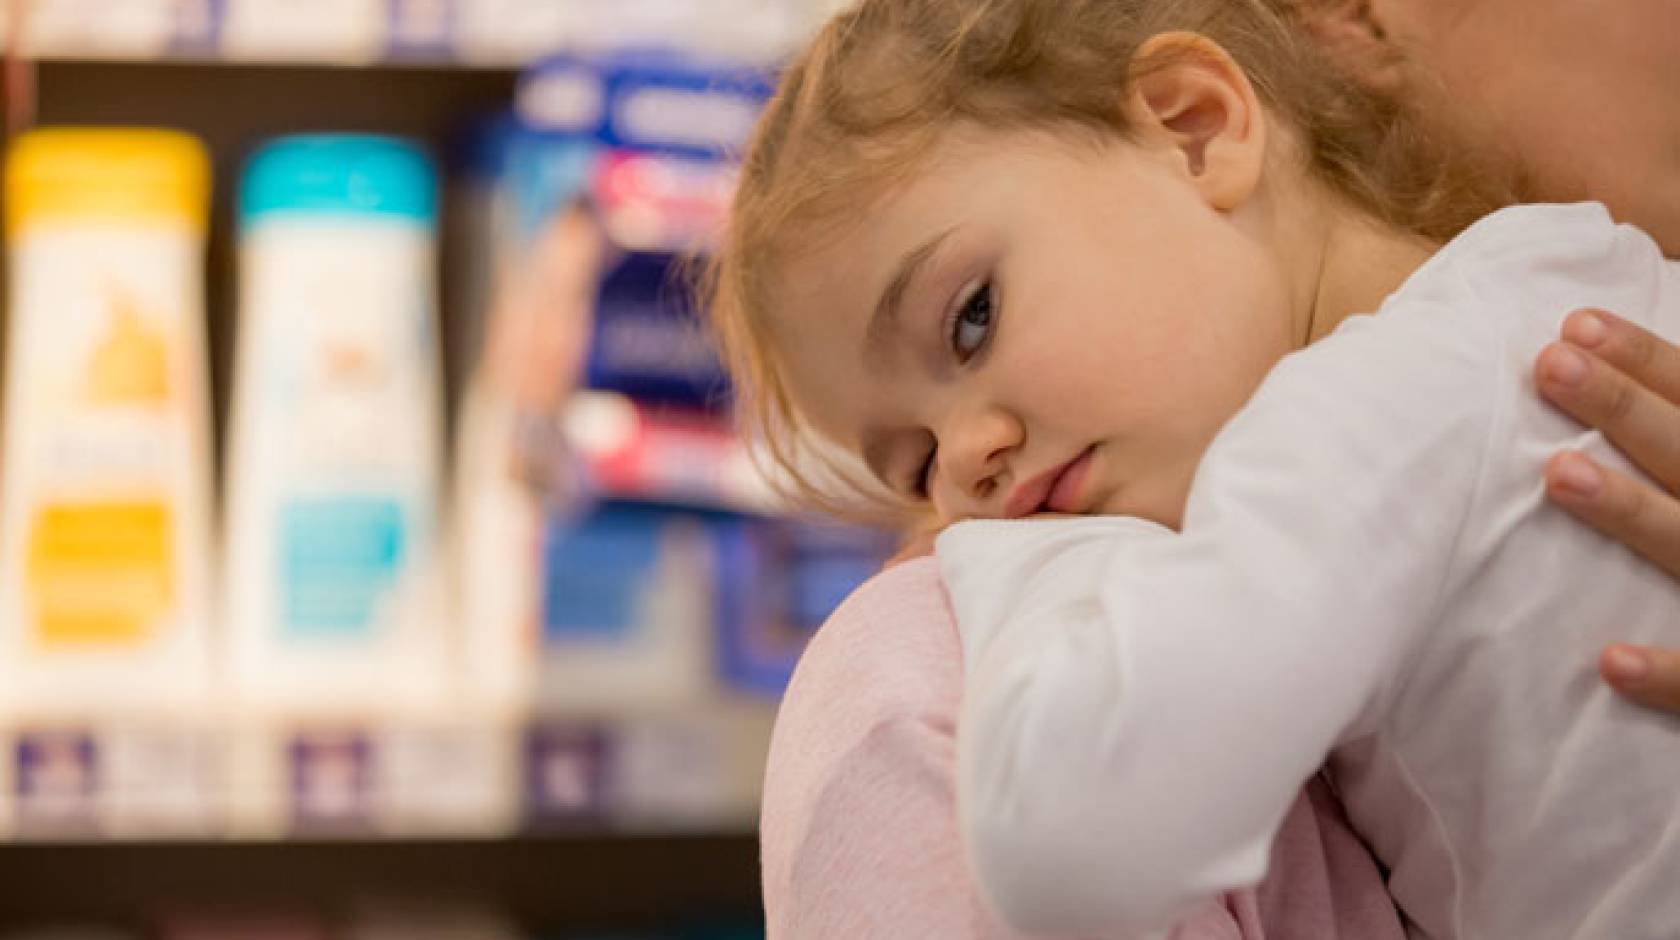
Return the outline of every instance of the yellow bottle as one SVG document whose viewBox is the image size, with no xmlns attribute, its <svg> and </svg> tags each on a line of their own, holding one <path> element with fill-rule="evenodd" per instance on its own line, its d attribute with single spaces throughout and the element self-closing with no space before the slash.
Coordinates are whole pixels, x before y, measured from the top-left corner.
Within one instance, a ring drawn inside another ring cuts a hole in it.
<svg viewBox="0 0 1680 940">
<path fill-rule="evenodd" d="M 12 144 L 5 165 L 6 233 L 10 264 L 3 473 L 0 477 L 0 692 L 12 711 L 82 714 L 120 709 L 183 710 L 202 706 L 209 686 L 210 450 L 202 291 L 210 164 L 201 145 L 190 136 L 167 130 L 64 128 L 29 131 Z"/>
</svg>

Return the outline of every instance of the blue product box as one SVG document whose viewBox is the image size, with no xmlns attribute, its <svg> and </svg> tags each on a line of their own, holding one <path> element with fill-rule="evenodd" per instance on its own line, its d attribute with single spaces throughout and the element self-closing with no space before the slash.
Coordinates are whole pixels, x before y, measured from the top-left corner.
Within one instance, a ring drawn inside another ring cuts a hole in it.
<svg viewBox="0 0 1680 940">
<path fill-rule="evenodd" d="M 517 125 L 505 139 L 505 157 L 500 167 L 501 183 L 499 200 L 513 238 L 517 239 L 520 250 L 527 250 L 554 218 L 588 198 L 588 189 L 600 150 L 591 138 L 566 131 Z"/>
<path fill-rule="evenodd" d="M 764 69 L 674 50 L 641 49 L 598 55 L 564 53 L 539 61 L 520 77 L 515 107 L 521 123 L 538 132 L 568 134 L 591 139 L 602 150 L 626 155 L 666 157 L 663 165 L 680 178 L 684 168 L 732 164 L 744 148 L 762 108 L 774 92 L 775 76 Z"/>
<path fill-rule="evenodd" d="M 729 400 L 726 376 L 695 311 L 685 259 L 702 252 L 721 226 L 734 185 L 734 157 L 740 152 L 774 83 L 765 71 L 669 52 L 639 51 L 598 58 L 592 64 L 602 78 L 603 102 L 597 136 L 605 150 L 593 176 L 592 199 L 607 239 L 616 251 L 601 279 L 586 376 L 589 387 L 620 392 L 642 400 L 722 410 Z M 569 75 L 580 66 L 574 57 L 539 66 L 537 74 Z M 564 101 L 568 95 L 550 91 L 549 96 Z"/>
<path fill-rule="evenodd" d="M 607 503 L 591 508 L 578 517 L 558 512 L 547 521 L 542 540 L 540 622 L 545 644 L 621 639 L 640 628 L 639 617 L 643 596 L 657 575 L 667 527 L 676 519 L 690 515 L 659 507 L 627 503 Z"/>
<path fill-rule="evenodd" d="M 627 253 L 604 274 L 600 285 L 585 381 L 590 388 L 622 393 L 639 400 L 721 410 L 729 400 L 729 384 L 723 365 L 702 327 L 692 296 L 681 281 L 679 257 L 673 253 Z"/>
<path fill-rule="evenodd" d="M 720 529 L 720 570 L 717 659 L 720 675 L 737 689 L 773 697 L 781 695 L 807 642 L 837 606 L 856 588 L 879 571 L 895 546 L 889 533 L 867 528 L 814 521 L 742 519 L 737 525 Z"/>
<path fill-rule="evenodd" d="M 643 503 L 610 501 L 578 506 L 575 515 L 556 511 L 545 522 L 540 555 L 537 619 L 540 635 L 538 707 L 546 714 L 622 714 L 656 708 L 684 709 L 706 700 L 717 684 L 709 647 L 715 633 L 717 545 L 716 514 Z"/>
</svg>

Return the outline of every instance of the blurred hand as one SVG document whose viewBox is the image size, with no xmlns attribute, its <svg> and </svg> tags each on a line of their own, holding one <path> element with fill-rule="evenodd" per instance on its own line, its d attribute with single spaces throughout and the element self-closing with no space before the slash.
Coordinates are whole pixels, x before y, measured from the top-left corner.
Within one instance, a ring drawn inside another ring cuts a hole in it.
<svg viewBox="0 0 1680 940">
<path fill-rule="evenodd" d="M 1560 341 L 1543 350 L 1534 369 L 1537 384 L 1544 398 L 1582 422 L 1598 429 L 1659 485 L 1651 484 L 1610 469 L 1577 452 L 1557 453 L 1545 468 L 1547 496 L 1582 521 L 1640 553 L 1670 575 L 1680 579 L 1680 481 L 1680 348 L 1601 310 L 1579 310 L 1565 320 Z M 1629 699 L 1680 714 L 1680 653 L 1615 644 L 1601 652 L 1600 672 L 1608 682 Z"/>
</svg>

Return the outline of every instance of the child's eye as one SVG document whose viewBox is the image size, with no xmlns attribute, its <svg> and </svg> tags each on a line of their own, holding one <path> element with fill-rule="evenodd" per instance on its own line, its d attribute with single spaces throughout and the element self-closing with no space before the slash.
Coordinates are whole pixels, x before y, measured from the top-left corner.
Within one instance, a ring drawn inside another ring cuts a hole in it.
<svg viewBox="0 0 1680 940">
<path fill-rule="evenodd" d="M 960 362 L 966 362 L 984 346 L 992 331 L 994 318 L 993 289 L 990 281 L 982 281 L 955 312 L 949 330 L 949 341 L 952 349 Z"/>
</svg>

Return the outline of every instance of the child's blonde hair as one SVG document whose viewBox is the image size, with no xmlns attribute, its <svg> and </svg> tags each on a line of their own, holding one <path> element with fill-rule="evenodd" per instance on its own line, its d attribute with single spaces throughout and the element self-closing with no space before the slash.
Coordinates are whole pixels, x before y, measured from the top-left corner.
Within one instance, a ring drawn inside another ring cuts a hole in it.
<svg viewBox="0 0 1680 940">
<path fill-rule="evenodd" d="M 1441 241 L 1506 200 L 1489 183 L 1433 146 L 1402 107 L 1335 75 L 1298 28 L 1294 16 L 1299 0 L 863 0 L 831 20 L 786 71 L 749 144 L 723 242 L 708 269 L 705 285 L 711 322 L 735 384 L 738 412 L 749 436 L 759 442 L 784 491 L 826 511 L 856 516 L 893 502 L 879 486 L 821 454 L 797 413 L 768 341 L 772 275 L 783 259 L 844 222 L 894 184 L 907 181 L 942 132 L 958 121 L 1000 130 L 1037 130 L 1124 139 L 1129 132 L 1123 103 L 1141 66 L 1133 55 L 1148 38 L 1171 30 L 1199 33 L 1223 47 L 1244 70 L 1265 105 L 1294 131 L 1310 173 L 1336 194 L 1381 222 Z M 901 522 L 914 508 L 896 503 L 890 515 Z"/>
</svg>

